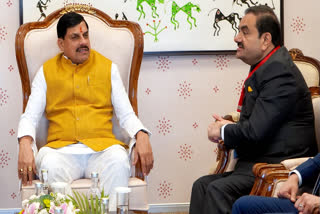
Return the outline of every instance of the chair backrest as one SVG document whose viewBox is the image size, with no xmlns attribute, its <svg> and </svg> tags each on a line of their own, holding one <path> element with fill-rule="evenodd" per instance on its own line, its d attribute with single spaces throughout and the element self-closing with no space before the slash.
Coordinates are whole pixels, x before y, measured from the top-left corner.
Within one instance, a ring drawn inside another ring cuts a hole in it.
<svg viewBox="0 0 320 214">
<path fill-rule="evenodd" d="M 305 56 L 304 55 L 301 50 L 297 49 L 291 49 L 289 52 L 294 62 L 300 70 L 311 92 L 314 111 L 315 119 L 315 127 L 316 135 L 318 146 L 318 151 L 320 151 L 320 62 L 317 60 L 311 57 Z"/>
<path fill-rule="evenodd" d="M 28 23 L 20 26 L 16 35 L 16 56 L 22 84 L 23 96 L 23 112 L 25 108 L 31 91 L 31 83 L 37 71 L 45 61 L 53 57 L 60 52 L 57 43 L 57 39 L 56 26 L 59 19 L 64 13 L 73 11 L 82 14 L 89 26 L 89 31 L 91 47 L 99 52 L 117 64 L 119 68 L 121 77 L 128 94 L 131 103 L 136 114 L 138 114 L 137 97 L 138 78 L 143 54 L 143 33 L 139 25 L 133 22 L 127 21 L 120 21 L 112 20 L 108 15 L 97 9 L 84 5 L 73 5 L 71 4 L 50 14 L 44 21 Z M 38 148 L 46 144 L 46 140 L 48 123 L 43 116 L 37 129 L 37 135 L 36 140 Z M 117 120 L 113 117 L 114 126 L 113 131 L 118 139 L 125 142 L 127 138 L 126 132 L 120 129 Z"/>
</svg>

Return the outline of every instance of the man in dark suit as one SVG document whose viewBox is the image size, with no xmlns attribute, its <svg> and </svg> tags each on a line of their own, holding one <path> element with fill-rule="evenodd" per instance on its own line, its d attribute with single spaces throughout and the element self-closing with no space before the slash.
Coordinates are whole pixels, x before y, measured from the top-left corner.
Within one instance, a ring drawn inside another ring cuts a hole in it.
<svg viewBox="0 0 320 214">
<path fill-rule="evenodd" d="M 296 168 L 294 171 L 290 172 L 290 177 L 281 187 L 278 194 L 278 198 L 255 196 L 244 196 L 237 200 L 233 206 L 232 211 L 233 214 L 239 214 L 272 213 L 302 213 L 306 214 L 313 213 L 317 208 L 320 212 L 320 202 L 319 191 L 320 181 L 319 177 L 320 169 L 320 153 L 312 159 L 308 160 Z M 316 181 L 312 194 L 307 193 L 303 193 L 301 196 L 297 196 L 299 186 L 306 185 L 313 183 L 313 185 Z"/>
<path fill-rule="evenodd" d="M 216 175 L 201 176 L 193 185 L 190 206 L 190 214 L 211 213 L 230 213 L 233 204 L 237 198 L 249 194 L 255 179 L 251 169 L 256 162 L 278 163 L 284 159 L 311 155 L 315 154 L 316 148 L 313 111 L 310 93 L 302 75 L 293 62 L 286 48 L 282 46 L 280 24 L 272 9 L 266 6 L 256 6 L 247 9 L 239 25 L 240 31 L 234 40 L 239 45 L 235 56 L 251 66 L 249 75 L 245 81 L 238 108 L 240 112 L 240 120 L 236 124 L 223 119 L 219 116 L 213 115 L 216 120 L 208 126 L 208 138 L 215 143 L 222 139 L 227 149 L 235 149 L 238 159 L 234 171 Z"/>
</svg>

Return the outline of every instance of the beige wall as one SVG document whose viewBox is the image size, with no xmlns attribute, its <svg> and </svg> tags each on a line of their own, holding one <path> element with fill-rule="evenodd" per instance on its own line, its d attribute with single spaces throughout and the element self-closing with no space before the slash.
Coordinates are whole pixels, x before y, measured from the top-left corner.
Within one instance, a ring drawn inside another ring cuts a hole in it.
<svg viewBox="0 0 320 214">
<path fill-rule="evenodd" d="M 212 121 L 211 114 L 216 113 L 223 115 L 235 109 L 241 85 L 247 74 L 248 67 L 232 55 L 194 55 L 190 56 L 144 56 L 139 83 L 139 111 L 140 117 L 146 126 L 153 132 L 152 141 L 155 159 L 154 169 L 148 178 L 149 184 L 149 203 L 155 204 L 168 203 L 182 203 L 189 202 L 191 186 L 194 180 L 200 176 L 208 173 L 216 158 L 215 145 L 207 140 L 206 133 L 207 125 Z M 2 0 L 0 4 L 0 93 L 0 135 L 1 139 L 0 148 L 0 208 L 12 208 L 20 206 L 17 175 L 17 148 L 16 139 L 17 125 L 22 108 L 21 87 L 17 65 L 15 61 L 14 41 L 15 33 L 19 25 L 19 9 L 18 0 Z M 318 41 L 319 29 L 317 24 L 320 17 L 318 10 L 320 3 L 316 0 L 310 0 L 306 3 L 296 0 L 286 0 L 284 5 L 285 43 L 288 48 L 298 47 L 306 54 L 320 59 L 320 45 Z"/>
</svg>

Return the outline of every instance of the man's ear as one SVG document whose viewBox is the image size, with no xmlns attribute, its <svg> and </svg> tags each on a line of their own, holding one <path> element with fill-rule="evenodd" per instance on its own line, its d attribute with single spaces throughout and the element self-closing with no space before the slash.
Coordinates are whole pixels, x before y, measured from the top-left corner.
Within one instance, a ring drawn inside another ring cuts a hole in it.
<svg viewBox="0 0 320 214">
<path fill-rule="evenodd" d="M 271 44 L 272 46 L 272 36 L 269 32 L 265 32 L 267 33 L 263 33 L 261 36 L 262 40 L 262 47 L 263 49 L 267 49 Z"/>
<path fill-rule="evenodd" d="M 57 43 L 59 48 L 63 53 L 64 51 L 64 40 L 62 38 L 58 38 Z"/>
</svg>

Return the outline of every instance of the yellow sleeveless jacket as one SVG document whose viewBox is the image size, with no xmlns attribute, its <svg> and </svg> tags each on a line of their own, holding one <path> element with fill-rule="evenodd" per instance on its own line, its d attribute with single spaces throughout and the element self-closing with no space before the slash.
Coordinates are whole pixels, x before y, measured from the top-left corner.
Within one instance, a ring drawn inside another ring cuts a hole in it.
<svg viewBox="0 0 320 214">
<path fill-rule="evenodd" d="M 74 143 L 81 142 L 96 151 L 101 151 L 112 145 L 117 144 L 125 145 L 122 142 L 118 141 L 112 133 L 112 123 L 113 109 L 111 99 L 111 68 L 112 62 L 94 50 L 91 50 L 89 58 L 86 62 L 78 65 L 74 64 L 61 53 L 44 63 L 43 70 L 47 85 L 46 104 L 46 116 L 49 121 L 48 137 L 46 146 L 53 148 L 60 148 Z"/>
</svg>

